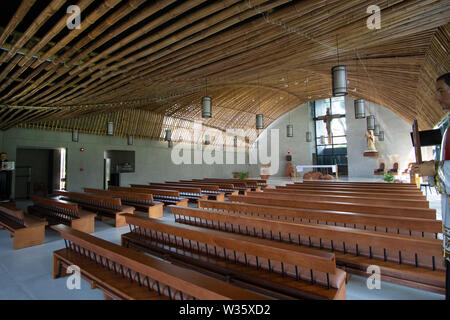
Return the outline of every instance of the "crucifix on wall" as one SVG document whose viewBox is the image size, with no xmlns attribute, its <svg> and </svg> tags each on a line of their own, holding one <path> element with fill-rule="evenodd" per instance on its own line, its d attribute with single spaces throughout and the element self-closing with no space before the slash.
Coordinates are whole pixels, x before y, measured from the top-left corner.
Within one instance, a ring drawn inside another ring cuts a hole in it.
<svg viewBox="0 0 450 320">
<path fill-rule="evenodd" d="M 328 138 L 328 144 L 332 144 L 332 138 L 331 125 L 331 121 L 336 118 L 340 118 L 344 116 L 339 114 L 333 115 L 330 114 L 330 108 L 327 108 L 326 113 L 326 115 L 317 117 L 316 119 L 318 120 L 322 120 L 326 123 L 326 127 Z"/>
</svg>

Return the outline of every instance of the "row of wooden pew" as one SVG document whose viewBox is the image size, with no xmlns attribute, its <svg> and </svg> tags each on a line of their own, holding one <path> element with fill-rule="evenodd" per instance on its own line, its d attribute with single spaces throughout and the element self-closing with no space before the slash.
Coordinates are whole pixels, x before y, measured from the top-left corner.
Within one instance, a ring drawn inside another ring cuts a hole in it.
<svg viewBox="0 0 450 320">
<path fill-rule="evenodd" d="M 372 264 L 380 266 L 383 280 L 439 293 L 445 293 L 445 276 L 442 254 L 442 223 L 436 219 L 436 211 L 430 208 L 422 193 L 412 184 L 360 183 L 306 182 L 293 184 L 273 189 L 265 189 L 261 192 L 248 192 L 246 196 L 228 196 L 229 202 L 221 203 L 210 201 L 199 201 L 199 208 L 170 208 L 176 216 L 176 221 L 238 233 L 315 248 L 322 251 L 335 253 L 338 267 L 350 273 L 364 275 L 368 266 Z"/>
</svg>

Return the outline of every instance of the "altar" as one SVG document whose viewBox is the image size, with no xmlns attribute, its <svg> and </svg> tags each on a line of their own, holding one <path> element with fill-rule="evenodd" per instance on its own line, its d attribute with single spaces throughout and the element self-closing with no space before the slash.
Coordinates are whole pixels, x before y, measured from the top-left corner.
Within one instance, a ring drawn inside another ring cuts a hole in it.
<svg viewBox="0 0 450 320">
<path fill-rule="evenodd" d="M 297 165 L 296 167 L 296 171 L 300 173 L 303 172 L 303 169 L 308 168 L 331 168 L 333 173 L 335 173 L 336 179 L 337 181 L 338 179 L 338 165 Z"/>
</svg>

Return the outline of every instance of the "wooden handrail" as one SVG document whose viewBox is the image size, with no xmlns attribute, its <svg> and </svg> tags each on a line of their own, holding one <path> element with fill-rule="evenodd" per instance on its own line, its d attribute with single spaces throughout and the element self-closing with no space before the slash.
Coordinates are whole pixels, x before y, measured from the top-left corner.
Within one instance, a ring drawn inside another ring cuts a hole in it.
<svg viewBox="0 0 450 320">
<path fill-rule="evenodd" d="M 305 219 L 315 221 L 325 221 L 333 223 L 342 223 L 352 225 L 363 225 L 375 227 L 416 231 L 434 233 L 442 233 L 442 225 L 441 221 L 429 219 L 424 219 L 404 217 L 397 217 L 356 213 L 351 213 L 335 211 L 317 210 L 293 208 L 285 207 L 269 206 L 245 203 L 221 202 L 205 200 L 199 201 L 199 208 L 206 208 L 218 210 L 222 210 L 232 212 L 243 212 L 258 215 L 265 215 L 275 217 L 279 217 L 283 219 L 287 218 L 291 219 Z"/>
<path fill-rule="evenodd" d="M 176 197 L 180 197 L 180 195 L 178 191 L 172 190 L 159 189 L 141 188 L 125 187 L 109 186 L 109 189 L 113 191 L 123 191 L 137 193 L 149 194 L 156 195 L 169 196 Z"/>
<path fill-rule="evenodd" d="M 115 196 L 120 198 L 123 199 L 123 198 L 134 199 L 153 201 L 153 197 L 152 194 L 148 194 L 131 192 L 121 191 L 107 190 L 88 188 L 84 188 L 84 192 L 89 193 L 99 194 L 106 195 Z"/>
<path fill-rule="evenodd" d="M 51 206 L 76 212 L 78 212 L 78 206 L 76 203 L 72 203 L 67 201 L 56 199 L 52 199 L 41 197 L 35 195 L 31 195 L 31 200 L 35 202 L 42 203 Z M 55 193 L 58 194 L 58 192 Z"/>
<path fill-rule="evenodd" d="M 151 278 L 188 294 L 199 299 L 218 299 L 222 300 L 227 299 L 238 299 L 255 300 L 264 299 L 264 296 L 259 295 L 200 274 L 151 257 L 90 235 L 73 229 L 63 225 L 58 225 L 51 228 L 61 233 L 63 238 L 113 261 L 128 267 L 142 275 L 147 275 Z"/>
<path fill-rule="evenodd" d="M 390 193 L 410 195 L 422 195 L 422 192 L 418 189 L 405 190 L 403 189 L 399 190 L 398 188 L 384 188 L 362 187 L 358 187 L 350 186 L 346 187 L 342 186 L 323 186 L 311 184 L 303 185 L 294 184 L 286 185 L 287 188 L 303 189 L 324 190 L 346 191 L 367 192 L 386 193 Z"/>
<path fill-rule="evenodd" d="M 252 255 L 303 267 L 332 274 L 336 273 L 335 259 L 334 254 L 322 252 L 313 249 L 296 247 L 295 248 L 291 245 L 282 243 L 275 243 L 269 240 L 252 238 L 235 234 L 227 234 L 219 231 L 207 229 L 186 225 L 181 227 L 162 221 L 157 221 L 127 214 L 125 216 L 128 224 L 173 235 L 178 237 L 192 240 L 227 249 L 239 251 Z"/>
<path fill-rule="evenodd" d="M 116 206 L 122 206 L 120 198 L 102 197 L 103 196 L 91 195 L 82 193 L 74 192 L 60 191 L 56 191 L 55 194 L 69 198 L 81 200 L 91 200 L 96 202 L 100 204 L 106 204 Z"/>
<path fill-rule="evenodd" d="M 173 190 L 177 191 L 181 193 L 196 193 L 200 194 L 201 192 L 200 188 L 191 188 L 175 187 L 163 184 L 153 185 L 141 185 L 131 184 L 131 187 L 136 188 L 156 189 L 162 190 L 161 189 Z"/>
</svg>

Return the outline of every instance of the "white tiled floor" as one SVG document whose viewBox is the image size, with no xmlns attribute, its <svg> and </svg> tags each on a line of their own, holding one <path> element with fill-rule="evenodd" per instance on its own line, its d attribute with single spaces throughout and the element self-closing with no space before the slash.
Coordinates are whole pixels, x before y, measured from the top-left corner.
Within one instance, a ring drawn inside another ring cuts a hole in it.
<svg viewBox="0 0 450 320">
<path fill-rule="evenodd" d="M 83 299 L 92 300 L 103 299 L 103 294 L 98 290 L 91 290 L 88 284 L 82 280 L 81 290 L 68 290 L 66 286 L 66 279 L 52 279 L 51 273 L 52 269 L 52 252 L 64 247 L 64 242 L 54 230 L 46 229 L 46 242 L 42 245 L 14 251 L 12 247 L 12 241 L 9 237 L 9 232 L 0 231 L 0 299 L 40 299 L 63 300 L 70 299 L 74 300 Z M 425 299 L 442 300 L 445 296 L 384 282 L 382 282 L 380 290 L 375 289 L 369 290 L 366 285 L 367 278 L 352 275 L 347 285 L 347 300 L 359 299 L 363 300 L 396 299 L 406 300 Z M 107 222 L 96 221 L 94 236 L 116 243 L 120 245 L 120 235 L 129 231 L 128 227 L 115 228 Z M 440 218 L 440 197 L 435 194 L 428 195 L 431 208 L 436 208 Z M 269 185 L 277 185 L 289 183 L 290 179 L 274 178 L 269 180 Z M 164 219 L 172 219 L 171 213 L 165 212 Z M 351 181 L 373 181 L 376 179 L 355 179 Z M 26 206 L 25 202 L 20 204 Z"/>
</svg>

